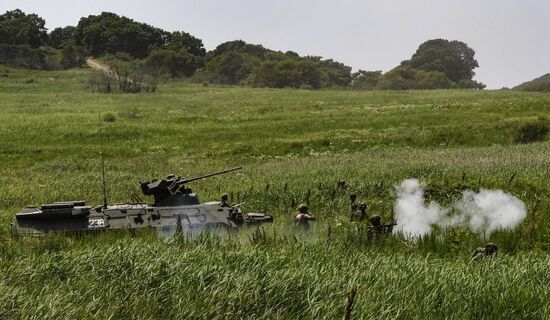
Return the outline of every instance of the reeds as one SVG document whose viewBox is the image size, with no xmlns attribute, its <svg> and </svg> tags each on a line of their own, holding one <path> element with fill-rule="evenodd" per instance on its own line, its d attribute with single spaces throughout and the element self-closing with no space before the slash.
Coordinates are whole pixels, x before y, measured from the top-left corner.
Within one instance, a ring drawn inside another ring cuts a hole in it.
<svg viewBox="0 0 550 320">
<path fill-rule="evenodd" d="M 514 125 L 548 114 L 548 95 L 498 91 L 464 91 L 380 92 L 280 90 L 191 85 L 177 81 L 160 83 L 157 94 L 95 94 L 86 89 L 90 71 L 41 72 L 10 69 L 0 83 L 0 319 L 89 319 L 93 318 L 178 319 L 340 319 L 345 316 L 348 293 L 356 287 L 351 319 L 546 319 L 550 318 L 548 294 L 550 238 L 550 145 L 547 141 L 530 144 L 513 144 Z M 266 211 L 274 215 L 274 224 L 227 234 L 206 234 L 194 237 L 159 238 L 157 232 L 114 232 L 76 238 L 61 235 L 35 239 L 12 237 L 9 227 L 15 213 L 24 206 L 71 199 L 84 199 L 93 205 L 101 204 L 100 137 L 97 121 L 97 112 L 114 114 L 116 122 L 102 122 L 109 196 L 111 203 L 128 202 L 131 191 L 139 192 L 139 182 L 173 173 L 190 177 L 237 165 L 246 167 L 238 173 L 190 184 L 203 201 L 219 199 L 221 192 L 227 192 L 233 203 L 245 202 L 244 211 Z M 506 190 L 523 200 L 529 209 L 529 216 L 516 230 L 495 232 L 488 237 L 459 228 L 437 230 L 422 239 L 407 239 L 399 235 L 369 239 L 361 224 L 348 222 L 350 191 L 357 194 L 357 203 L 368 203 L 368 214 L 380 214 L 385 222 L 391 219 L 394 200 L 393 187 L 406 178 L 418 178 L 427 184 L 426 198 L 444 204 L 452 202 L 466 189 L 495 188 Z M 299 233 L 292 227 L 296 204 L 306 202 L 318 218 L 308 233 Z M 489 241 L 499 244 L 499 256 L 479 263 L 470 263 L 471 250 Z M 112 79 L 99 85 L 116 90 L 120 83 Z M 345 179 L 347 189 L 337 188 L 339 179 Z M 121 84 L 132 92 L 132 82 Z"/>
<path fill-rule="evenodd" d="M 0 314 L 4 318 L 137 318 L 212 319 L 273 318 L 284 319 L 297 318 L 336 319 L 349 315 L 353 318 L 518 318 L 547 319 L 550 310 L 546 292 L 550 277 L 550 258 L 546 254 L 522 253 L 515 255 L 503 254 L 479 263 L 472 263 L 466 254 L 444 259 L 416 253 L 404 254 L 380 247 L 376 249 L 360 246 L 327 245 L 322 241 L 280 241 L 258 246 L 226 241 L 223 237 L 191 241 L 167 243 L 142 234 L 136 238 L 121 235 L 114 237 L 106 234 L 60 245 L 38 254 L 20 254 L 0 261 Z M 357 295 L 348 294 L 355 287 Z M 39 244 L 27 243 L 32 249 Z"/>
</svg>

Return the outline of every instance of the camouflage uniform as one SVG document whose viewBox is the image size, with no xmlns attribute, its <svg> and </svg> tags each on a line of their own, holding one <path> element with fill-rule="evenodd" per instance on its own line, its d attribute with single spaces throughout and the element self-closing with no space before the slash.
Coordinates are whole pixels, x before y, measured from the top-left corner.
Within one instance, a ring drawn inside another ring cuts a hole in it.
<svg viewBox="0 0 550 320">
<path fill-rule="evenodd" d="M 383 226 L 381 222 L 381 218 L 380 216 L 375 214 L 371 216 L 368 220 L 370 224 L 367 228 L 367 235 L 368 239 L 372 239 L 375 237 L 377 237 L 383 233 Z"/>
<path fill-rule="evenodd" d="M 472 254 L 472 261 L 479 261 L 487 257 L 489 257 L 497 254 L 498 248 L 495 243 L 489 243 L 484 246 L 486 247 L 480 247 L 476 248 Z"/>
<path fill-rule="evenodd" d="M 381 233 L 382 231 L 381 217 L 378 215 L 374 215 L 369 218 L 369 222 L 371 223 L 372 227 L 373 230 L 377 233 Z"/>
<path fill-rule="evenodd" d="M 354 193 L 350 193 L 350 196 L 349 194 L 351 204 L 350 205 L 350 211 L 349 218 L 350 216 L 350 221 L 353 221 L 354 219 L 355 212 L 357 211 L 359 205 L 355 204 L 356 198 L 356 194 Z"/>
<path fill-rule="evenodd" d="M 339 189 L 343 190 L 347 188 L 346 181 L 342 179 L 341 178 L 338 182 L 338 189 Z"/>
<path fill-rule="evenodd" d="M 222 193 L 221 197 L 221 201 L 220 205 L 223 207 L 229 207 L 227 200 L 228 200 L 228 195 L 226 193 Z"/>
<path fill-rule="evenodd" d="M 377 215 L 373 215 L 367 220 L 370 222 L 370 226 L 367 228 L 368 232 L 368 236 L 372 238 L 374 236 L 384 235 L 388 235 L 392 234 L 393 228 L 397 224 L 395 220 L 394 219 L 390 220 L 390 222 L 383 224 L 382 225 L 382 220 L 381 216 Z"/>
<path fill-rule="evenodd" d="M 353 206 L 355 204 L 356 198 L 357 197 L 355 193 L 350 193 L 350 197 L 351 205 Z"/>
<path fill-rule="evenodd" d="M 305 204 L 301 204 L 297 207 L 298 211 L 294 220 L 296 226 L 302 227 L 305 231 L 309 230 L 309 221 L 313 221 L 317 219 L 316 218 L 311 212 L 309 212 L 308 208 Z"/>
<path fill-rule="evenodd" d="M 358 204 L 360 205 L 353 204 L 351 208 L 350 217 L 350 221 L 362 221 L 367 218 L 366 209 L 367 208 L 366 204 Z"/>
</svg>

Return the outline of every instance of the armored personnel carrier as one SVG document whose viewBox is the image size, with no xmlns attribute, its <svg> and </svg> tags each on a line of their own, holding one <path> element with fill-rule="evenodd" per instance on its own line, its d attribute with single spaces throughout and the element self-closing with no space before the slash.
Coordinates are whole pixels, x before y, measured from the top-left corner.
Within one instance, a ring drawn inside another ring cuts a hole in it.
<svg viewBox="0 0 550 320">
<path fill-rule="evenodd" d="M 227 195 L 222 195 L 221 201 L 214 201 L 201 203 L 197 195 L 186 184 L 193 181 L 241 169 L 241 167 L 231 169 L 193 178 L 185 179 L 171 175 L 164 179 L 141 183 L 141 190 L 145 196 L 153 196 L 154 202 L 150 204 L 143 202 L 138 195 L 133 195 L 134 203 L 107 205 L 106 200 L 102 206 L 94 207 L 87 205 L 85 201 L 68 201 L 56 202 L 38 207 L 29 207 L 16 214 L 12 227 L 15 233 L 23 235 L 40 235 L 53 232 L 73 233 L 92 232 L 103 230 L 157 228 L 162 234 L 175 234 L 186 231 L 199 231 L 220 228 L 234 229 L 241 226 L 273 221 L 272 215 L 262 213 L 243 213 L 238 205 L 228 205 L 227 200 Z"/>
</svg>

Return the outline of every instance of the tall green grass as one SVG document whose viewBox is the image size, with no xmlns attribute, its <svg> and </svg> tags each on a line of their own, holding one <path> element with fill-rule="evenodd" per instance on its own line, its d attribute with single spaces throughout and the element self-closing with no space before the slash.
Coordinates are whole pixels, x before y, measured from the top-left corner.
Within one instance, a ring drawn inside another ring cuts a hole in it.
<svg viewBox="0 0 550 320">
<path fill-rule="evenodd" d="M 474 264 L 465 256 L 444 259 L 412 253 L 395 253 L 388 250 L 346 245 L 340 242 L 281 241 L 276 244 L 247 245 L 205 237 L 191 242 L 183 240 L 167 243 L 151 238 L 119 238 L 106 242 L 100 239 L 71 247 L 67 245 L 52 245 L 41 254 L 22 254 L 0 264 L 2 271 L 0 313 L 4 318 L 129 318 L 144 319 L 157 318 L 194 319 L 288 319 L 292 318 L 335 319 L 343 317 L 347 294 L 353 287 L 358 291 L 352 314 L 354 318 L 397 319 L 426 318 L 490 319 L 494 318 L 513 319 L 522 318 L 547 319 L 550 314 L 547 286 L 550 280 L 548 255 L 527 253 L 510 256 L 505 254 Z"/>
<path fill-rule="evenodd" d="M 528 318 L 547 319 L 550 314 L 547 293 L 550 241 L 550 142 L 520 145 L 513 143 L 517 125 L 550 115 L 550 94 L 498 91 L 431 91 L 383 92 L 283 90 L 190 85 L 178 82 L 161 83 L 157 92 L 148 94 L 97 94 L 86 88 L 89 71 L 39 72 L 0 69 L 0 318 L 265 318 L 342 318 L 349 290 L 357 288 L 353 318 L 480 318 Z M 86 199 L 92 204 L 101 204 L 100 127 L 104 135 L 109 202 L 127 202 L 132 191 L 139 192 L 139 182 L 173 173 L 190 177 L 242 164 L 243 171 L 192 183 L 202 200 L 218 199 L 226 191 L 232 202 L 245 202 L 245 211 L 264 211 L 273 214 L 276 222 L 259 230 L 249 229 L 236 233 L 200 236 L 195 239 L 160 239 L 154 231 L 139 233 L 134 237 L 125 232 L 80 237 L 50 236 L 40 239 L 12 237 L 9 226 L 16 212 L 24 206 L 69 199 Z M 529 217 L 517 228 L 484 236 L 460 228 L 441 230 L 414 242 L 399 235 L 370 241 L 361 225 L 347 221 L 350 191 L 369 205 L 368 214 L 380 214 L 386 221 L 393 216 L 394 186 L 407 178 L 418 178 L 426 184 L 426 198 L 446 205 L 467 189 L 504 189 L 526 202 Z M 296 204 L 306 202 L 319 219 L 305 236 L 294 229 L 292 221 Z M 490 240 L 500 245 L 499 257 L 476 264 L 470 262 L 470 251 Z M 339 178 L 348 181 L 346 191 L 336 188 Z M 113 114 L 115 121 L 101 121 L 100 114 Z"/>
</svg>

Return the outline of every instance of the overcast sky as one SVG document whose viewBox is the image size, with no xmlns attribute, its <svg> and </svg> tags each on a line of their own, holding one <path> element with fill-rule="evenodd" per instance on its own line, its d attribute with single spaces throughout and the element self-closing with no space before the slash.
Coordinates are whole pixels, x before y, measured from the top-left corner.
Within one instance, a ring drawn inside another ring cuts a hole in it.
<svg viewBox="0 0 550 320">
<path fill-rule="evenodd" d="M 0 12 L 19 8 L 28 13 L 36 13 L 46 20 L 46 26 L 50 31 L 59 26 L 76 25 L 81 17 L 109 11 L 171 31 L 182 30 L 201 38 L 209 51 L 224 41 L 239 39 L 252 43 L 261 44 L 270 49 L 295 51 L 302 55 L 316 55 L 337 60 L 358 69 L 387 71 L 412 55 L 420 43 L 435 38 L 464 41 L 475 50 L 479 66 L 475 79 L 484 83 L 490 88 L 510 87 L 550 72 L 550 1 L 544 0 L 351 0 L 330 1 L 326 0 L 219 0 L 182 0 L 178 1 L 160 0 L 149 1 L 83 0 L 0 0 Z"/>
</svg>

